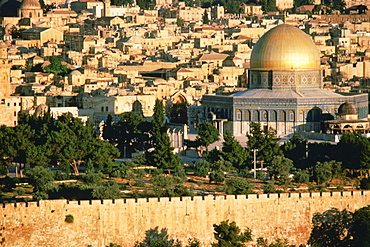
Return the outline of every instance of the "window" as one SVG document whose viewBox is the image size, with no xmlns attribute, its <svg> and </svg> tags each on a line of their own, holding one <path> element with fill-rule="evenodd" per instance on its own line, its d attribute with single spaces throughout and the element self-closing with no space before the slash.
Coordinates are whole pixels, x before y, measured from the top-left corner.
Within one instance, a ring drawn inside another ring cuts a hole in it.
<svg viewBox="0 0 370 247">
<path fill-rule="evenodd" d="M 241 120 L 241 112 L 242 111 L 238 110 L 236 112 L 236 120 Z"/>
<path fill-rule="evenodd" d="M 247 110 L 245 113 L 245 119 L 248 121 L 252 120 L 251 119 L 250 111 Z"/>
<path fill-rule="evenodd" d="M 269 112 L 265 111 L 263 113 L 263 119 L 264 121 L 268 121 L 268 113 Z"/>
<path fill-rule="evenodd" d="M 282 121 L 286 121 L 286 112 L 285 111 L 281 111 L 280 121 L 281 120 Z"/>
<path fill-rule="evenodd" d="M 17 116 L 17 112 L 15 110 L 14 112 L 14 116 L 16 117 Z"/>
<path fill-rule="evenodd" d="M 254 118 L 253 116 L 254 119 L 253 120 L 258 122 L 259 120 L 260 122 L 259 116 L 259 112 L 258 111 L 254 111 Z"/>
<path fill-rule="evenodd" d="M 102 105 L 101 109 L 101 112 L 104 112 L 104 107 Z"/>
<path fill-rule="evenodd" d="M 278 112 L 275 111 L 271 112 L 271 119 L 272 121 L 276 121 L 277 119 L 277 113 Z"/>
<path fill-rule="evenodd" d="M 294 112 L 293 111 L 289 111 L 289 119 L 290 121 L 294 121 Z"/>
<path fill-rule="evenodd" d="M 108 106 L 106 106 L 106 112 L 108 112 Z"/>
</svg>

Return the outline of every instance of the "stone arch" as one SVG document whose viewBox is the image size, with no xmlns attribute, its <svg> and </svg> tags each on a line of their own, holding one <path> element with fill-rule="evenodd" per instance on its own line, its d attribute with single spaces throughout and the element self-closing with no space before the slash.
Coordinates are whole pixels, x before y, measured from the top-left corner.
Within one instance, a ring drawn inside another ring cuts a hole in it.
<svg viewBox="0 0 370 247">
<path fill-rule="evenodd" d="M 262 120 L 265 121 L 269 121 L 269 116 L 267 111 L 265 111 L 267 110 L 263 111 L 262 116 Z"/>
<path fill-rule="evenodd" d="M 255 110 L 253 114 L 253 121 L 258 122 L 260 121 L 259 111 Z"/>
<path fill-rule="evenodd" d="M 295 112 L 292 110 L 290 110 L 289 113 L 289 121 L 295 121 Z"/>
<path fill-rule="evenodd" d="M 280 113 L 280 120 L 285 122 L 287 120 L 286 115 L 286 113 L 283 109 Z"/>
<path fill-rule="evenodd" d="M 320 122 L 321 119 L 322 111 L 319 107 L 315 107 L 311 109 L 307 114 L 307 122 Z"/>
<path fill-rule="evenodd" d="M 246 110 L 245 113 L 245 120 L 250 121 L 251 119 L 251 112 L 248 110 Z"/>
<path fill-rule="evenodd" d="M 143 116 L 144 114 L 143 115 L 143 110 L 142 103 L 138 100 L 137 100 L 133 102 L 132 107 L 132 111 L 138 115 Z"/>
<path fill-rule="evenodd" d="M 277 113 L 274 109 L 271 113 L 271 120 L 273 121 L 277 121 Z"/>
</svg>

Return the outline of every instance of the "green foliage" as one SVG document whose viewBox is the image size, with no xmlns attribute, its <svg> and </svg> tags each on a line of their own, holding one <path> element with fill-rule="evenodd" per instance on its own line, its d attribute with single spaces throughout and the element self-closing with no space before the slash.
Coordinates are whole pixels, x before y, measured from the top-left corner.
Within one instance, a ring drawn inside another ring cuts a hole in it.
<svg viewBox="0 0 370 247">
<path fill-rule="evenodd" d="M 206 150 L 208 150 L 208 146 L 213 143 L 219 140 L 219 132 L 216 127 L 214 127 L 211 123 L 205 122 L 207 123 L 202 123 L 197 126 L 198 134 L 198 135 L 196 138 L 196 140 L 200 142 L 201 144 L 202 145 L 206 147 Z"/>
<path fill-rule="evenodd" d="M 211 165 L 210 162 L 203 160 L 201 160 L 196 163 L 194 174 L 195 174 L 196 176 L 205 177 L 207 176 L 211 169 Z"/>
<path fill-rule="evenodd" d="M 227 194 L 248 194 L 253 193 L 252 188 L 253 187 L 248 180 L 240 178 L 229 178 L 228 180 L 227 178 L 224 187 L 224 189 Z"/>
<path fill-rule="evenodd" d="M 300 170 L 298 170 L 294 175 L 293 180 L 294 178 L 294 182 L 302 184 L 300 183 L 308 183 L 309 181 L 309 174 L 304 171 Z"/>
<path fill-rule="evenodd" d="M 261 237 L 260 236 L 257 240 L 257 242 L 258 246 L 265 247 L 290 247 L 289 243 L 287 239 L 279 239 L 279 238 L 272 242 L 273 243 L 268 244 L 268 240 Z"/>
<path fill-rule="evenodd" d="M 360 134 L 345 132 L 341 137 L 340 141 L 337 145 L 338 150 L 337 151 L 338 157 L 340 161 L 342 161 L 344 167 L 350 169 L 370 169 L 370 144 L 368 139 L 360 135 Z"/>
<path fill-rule="evenodd" d="M 164 124 L 164 109 L 162 101 L 161 101 L 157 99 L 155 102 L 153 117 L 151 122 L 153 126 L 152 129 L 153 130 L 152 132 L 154 139 L 155 143 L 157 143 L 160 136 L 162 132 L 166 132 L 163 130 Z"/>
<path fill-rule="evenodd" d="M 308 243 L 313 246 L 348 246 L 344 244 L 349 241 L 350 237 L 348 233 L 352 223 L 352 213 L 346 210 L 340 211 L 334 208 L 333 208 L 322 213 L 315 213 L 312 219 L 312 223 L 313 227 Z M 367 246 L 365 245 L 357 245 L 360 246 Z"/>
<path fill-rule="evenodd" d="M 14 190 L 14 194 L 18 196 L 20 196 L 24 195 L 26 191 L 24 190 L 26 189 L 21 188 L 17 188 Z"/>
<path fill-rule="evenodd" d="M 241 169 L 243 164 L 245 164 L 248 155 L 246 151 L 240 144 L 231 134 L 231 132 L 227 130 L 224 134 L 223 136 L 224 140 L 222 150 L 222 156 L 225 160 L 230 161 L 233 165 L 235 167 L 240 170 Z"/>
<path fill-rule="evenodd" d="M 253 149 L 258 149 L 257 156 L 257 160 L 260 161 L 270 162 L 277 156 L 283 156 L 283 153 L 279 146 L 278 142 L 279 138 L 277 138 L 275 130 L 271 129 L 267 129 L 261 130 L 261 125 L 258 123 L 253 123 L 253 121 L 250 125 L 250 131 L 247 135 L 248 139 L 246 149 L 247 150 L 249 159 L 252 159 L 253 155 Z"/>
<path fill-rule="evenodd" d="M 203 24 L 207 24 L 208 25 L 209 24 L 209 20 L 207 10 L 205 9 L 202 19 L 203 20 Z"/>
<path fill-rule="evenodd" d="M 170 238 L 169 236 L 166 228 L 162 228 L 159 232 L 159 227 L 155 227 L 154 229 L 150 229 L 146 231 L 145 235 L 145 239 L 142 242 L 138 243 L 140 242 L 135 243 L 134 247 L 181 247 L 181 242 L 175 239 Z"/>
<path fill-rule="evenodd" d="M 48 191 L 54 190 L 57 189 L 57 185 L 53 183 L 54 181 L 54 173 L 50 170 L 46 168 L 40 167 L 36 167 L 32 169 L 27 171 L 26 171 L 25 175 L 29 178 L 29 183 L 34 186 L 33 193 L 33 197 L 36 199 L 48 199 Z"/>
<path fill-rule="evenodd" d="M 187 196 L 191 196 L 192 192 L 186 187 L 182 184 L 184 180 L 178 177 L 173 177 L 162 175 L 157 175 L 152 177 L 151 182 L 153 186 L 153 189 L 157 197 L 166 197 Z"/>
<path fill-rule="evenodd" d="M 246 246 L 243 244 L 252 240 L 252 234 L 250 229 L 248 227 L 243 233 L 241 230 L 236 224 L 233 220 L 230 224 L 228 220 L 226 221 L 222 221 L 219 225 L 215 224 L 213 225 L 214 229 L 214 236 L 217 241 L 217 243 L 213 243 L 211 247 L 241 247 Z"/>
<path fill-rule="evenodd" d="M 69 215 L 71 214 L 67 215 L 66 214 L 65 221 L 65 222 L 69 223 L 73 223 L 74 222 L 74 218 L 73 215 Z"/>
<path fill-rule="evenodd" d="M 178 27 L 184 27 L 185 25 L 185 21 L 181 18 L 177 18 L 176 23 Z"/>
<path fill-rule="evenodd" d="M 201 246 L 201 242 L 196 238 L 190 238 L 188 241 L 188 243 L 186 247 L 199 247 Z"/>
<path fill-rule="evenodd" d="M 261 187 L 263 191 L 263 193 L 276 193 L 275 184 L 273 181 L 269 181 L 268 183 L 262 185 Z"/>
<path fill-rule="evenodd" d="M 173 153 L 173 147 L 171 147 L 170 140 L 166 132 L 162 132 L 158 137 L 157 140 L 157 144 L 154 151 L 152 153 L 152 164 L 157 167 L 163 169 L 170 169 L 175 167 L 181 164 L 182 163 L 181 158 Z"/>
<path fill-rule="evenodd" d="M 278 156 L 273 159 L 268 167 L 268 171 L 271 177 L 275 179 L 280 179 L 280 177 L 286 177 L 289 173 L 292 168 L 293 168 L 293 164 L 292 160 L 289 159 L 284 157 L 285 156 Z"/>
<path fill-rule="evenodd" d="M 63 61 L 62 58 L 57 57 L 53 56 L 50 58 L 50 62 L 51 64 L 44 67 L 44 71 L 48 73 L 52 73 L 56 75 L 63 74 L 67 74 L 68 70 L 66 65 L 62 64 Z"/>
<path fill-rule="evenodd" d="M 353 242 L 354 242 L 353 246 L 370 246 L 370 206 L 369 206 L 358 209 L 353 215 L 353 225 L 350 232 L 353 237 Z"/>
<path fill-rule="evenodd" d="M 225 180 L 225 176 L 224 172 L 220 169 L 215 169 L 217 170 L 212 170 L 210 174 L 209 175 L 209 181 L 212 182 L 212 181 L 216 183 L 221 183 Z"/>
<path fill-rule="evenodd" d="M 361 189 L 366 190 L 370 190 L 370 178 L 364 178 L 360 180 L 360 185 L 359 185 Z"/>
<path fill-rule="evenodd" d="M 332 167 L 330 162 L 325 162 L 323 163 L 317 162 L 313 170 L 314 176 L 314 178 L 318 185 L 320 185 L 332 179 Z"/>
<path fill-rule="evenodd" d="M 286 142 L 280 147 L 283 151 L 285 157 L 291 159 L 293 162 L 295 167 L 302 167 L 302 164 L 306 157 L 306 152 L 307 140 L 304 139 L 300 137 L 298 133 L 294 133 L 294 135 Z"/>
<path fill-rule="evenodd" d="M 92 196 L 95 199 L 115 199 L 121 197 L 119 186 L 115 180 L 110 180 L 98 186 L 93 187 Z"/>
</svg>

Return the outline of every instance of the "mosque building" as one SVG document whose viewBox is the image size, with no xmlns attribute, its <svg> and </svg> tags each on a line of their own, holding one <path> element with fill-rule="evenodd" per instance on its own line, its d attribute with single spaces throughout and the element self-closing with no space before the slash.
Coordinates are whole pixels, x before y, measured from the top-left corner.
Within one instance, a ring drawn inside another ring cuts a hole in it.
<svg viewBox="0 0 370 247">
<path fill-rule="evenodd" d="M 285 138 L 295 132 L 315 132 L 319 133 L 325 131 L 325 125 L 326 121 L 335 119 L 338 114 L 337 109 L 344 103 L 352 105 L 356 112 L 358 119 L 368 119 L 368 94 L 349 94 L 343 95 L 323 89 L 323 77 L 320 65 L 320 53 L 309 35 L 297 28 L 286 24 L 282 24 L 270 30 L 261 37 L 252 50 L 248 80 L 249 89 L 229 95 L 203 95 L 202 103 L 206 118 L 214 123 L 222 134 L 227 128 L 235 136 L 244 136 L 249 130 L 250 122 L 259 122 L 264 129 L 271 128 L 276 130 L 278 136 Z"/>
</svg>

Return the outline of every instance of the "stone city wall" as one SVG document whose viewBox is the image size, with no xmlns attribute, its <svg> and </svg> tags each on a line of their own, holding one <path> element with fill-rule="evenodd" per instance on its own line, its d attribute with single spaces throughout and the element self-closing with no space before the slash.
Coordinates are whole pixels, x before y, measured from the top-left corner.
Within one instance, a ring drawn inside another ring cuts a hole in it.
<svg viewBox="0 0 370 247">
<path fill-rule="evenodd" d="M 243 229 L 247 227 L 251 228 L 254 239 L 258 237 L 264 237 L 269 239 L 288 238 L 292 244 L 306 243 L 311 229 L 311 219 L 314 213 L 321 212 L 331 208 L 354 210 L 370 204 L 370 191 L 356 191 L 352 192 L 295 193 L 287 194 L 274 194 L 226 196 L 205 196 L 166 198 L 150 198 L 82 201 L 52 200 L 42 200 L 38 202 L 4 204 L 0 209 L 1 220 L 0 239 L 4 238 L 3 246 L 88 246 L 99 247 L 115 243 L 125 246 L 133 246 L 136 240 L 141 240 L 144 236 L 146 230 L 156 227 L 167 228 L 170 235 L 181 240 L 185 246 L 189 237 L 196 237 L 207 247 L 213 242 L 213 224 L 218 224 L 224 220 L 234 221 Z M 74 219 L 73 223 L 64 222 L 66 215 L 72 215 Z"/>
</svg>

